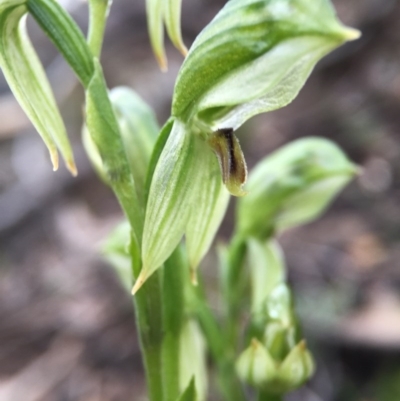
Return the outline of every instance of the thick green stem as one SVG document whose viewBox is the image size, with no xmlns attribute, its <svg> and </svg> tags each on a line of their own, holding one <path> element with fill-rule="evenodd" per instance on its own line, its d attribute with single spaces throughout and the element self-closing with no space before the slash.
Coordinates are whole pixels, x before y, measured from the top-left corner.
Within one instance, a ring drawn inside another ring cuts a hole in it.
<svg viewBox="0 0 400 401">
<path fill-rule="evenodd" d="M 162 341 L 163 337 L 162 322 L 161 281 L 161 273 L 159 269 L 146 282 L 134 298 L 137 325 L 140 345 L 142 353 L 146 377 L 148 392 L 150 401 L 159 401 L 163 400 L 162 364 Z M 133 272 L 135 277 L 139 275 L 141 267 L 140 250 L 133 234 L 131 242 L 131 251 Z"/>
<path fill-rule="evenodd" d="M 112 1 L 106 0 L 89 0 L 89 22 L 88 39 L 87 39 L 89 47 L 95 57 L 99 57 L 101 53 L 105 27 L 109 9 Z"/>
<path fill-rule="evenodd" d="M 184 316 L 184 271 L 186 267 L 181 247 L 178 247 L 165 263 L 163 275 L 163 313 L 164 335 L 162 354 L 163 361 L 162 368 L 163 387 L 164 401 L 176 401 L 180 393 L 180 337 L 182 329 Z"/>
</svg>

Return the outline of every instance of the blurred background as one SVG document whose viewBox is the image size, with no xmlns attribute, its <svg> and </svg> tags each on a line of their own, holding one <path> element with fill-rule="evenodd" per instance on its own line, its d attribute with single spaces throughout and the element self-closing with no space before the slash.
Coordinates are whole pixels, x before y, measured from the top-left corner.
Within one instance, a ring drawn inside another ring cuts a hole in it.
<svg viewBox="0 0 400 401">
<path fill-rule="evenodd" d="M 292 231 L 280 238 L 287 259 L 289 274 L 306 337 L 316 357 L 318 368 L 314 379 L 301 390 L 288 396 L 288 401 L 400 401 L 400 23 L 400 3 L 395 0 L 335 0 L 335 5 L 342 22 L 361 30 L 364 37 L 341 48 L 320 63 L 297 99 L 287 108 L 252 119 L 241 129 L 240 140 L 250 168 L 267 153 L 296 138 L 311 135 L 328 137 L 340 145 L 352 159 L 362 167 L 363 173 L 348 186 L 323 218 L 314 223 Z M 31 38 L 46 68 L 73 143 L 79 171 L 78 178 L 72 178 L 63 167 L 53 174 L 45 147 L 10 93 L 4 79 L 0 75 L 0 401 L 124 401 L 145 399 L 145 388 L 130 297 L 120 284 L 115 273 L 100 255 L 101 245 L 110 231 L 123 217 L 113 195 L 94 174 L 82 149 L 80 137 L 83 93 L 72 73 L 37 27 L 29 20 Z M 144 1 L 115 0 L 111 10 L 102 59 L 109 87 L 127 85 L 135 89 L 155 110 L 160 124 L 168 117 L 175 77 L 182 62 L 181 56 L 168 43 L 169 72 L 164 74 L 159 71 L 150 49 L 145 19 Z M 185 0 L 183 4 L 183 34 L 188 45 L 224 4 L 222 0 Z M 62 0 L 63 4 L 86 31 L 87 4 L 74 0 Z M 232 226 L 232 210 L 218 236 L 227 239 Z M 210 257 L 204 273 L 211 282 L 217 276 Z"/>
</svg>

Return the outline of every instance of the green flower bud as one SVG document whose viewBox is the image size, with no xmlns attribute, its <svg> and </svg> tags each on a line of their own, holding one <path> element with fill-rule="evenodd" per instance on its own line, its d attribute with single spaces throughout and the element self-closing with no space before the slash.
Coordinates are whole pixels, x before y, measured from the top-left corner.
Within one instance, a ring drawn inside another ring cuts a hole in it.
<svg viewBox="0 0 400 401">
<path fill-rule="evenodd" d="M 276 363 L 269 353 L 266 347 L 256 339 L 253 339 L 250 345 L 239 357 L 236 364 L 236 369 L 240 379 L 257 388 L 262 388 L 270 383 L 274 382 L 277 370 L 277 365 Z"/>
<path fill-rule="evenodd" d="M 311 353 L 307 350 L 306 342 L 303 340 L 296 345 L 282 363 L 279 368 L 277 379 L 282 390 L 285 392 L 292 390 L 300 386 L 311 377 L 314 372 L 314 362 Z"/>
<path fill-rule="evenodd" d="M 245 236 L 249 235 L 261 238 L 268 238 L 276 231 L 280 232 L 286 229 L 310 222 L 320 216 L 338 194 L 357 172 L 356 166 L 350 162 L 341 150 L 333 143 L 325 139 L 315 138 L 305 138 L 293 142 L 277 151 L 260 162 L 251 173 L 246 188 L 248 195 L 239 201 L 237 210 L 238 220 L 238 231 Z"/>
<path fill-rule="evenodd" d="M 314 66 L 325 55 L 346 41 L 358 38 L 360 34 L 357 30 L 344 27 L 336 18 L 329 0 L 230 0 L 225 6 L 197 38 L 190 50 L 177 79 L 171 114 L 185 122 L 191 122 L 198 126 L 210 128 L 210 132 L 223 128 L 236 129 L 253 115 L 282 107 L 292 101 L 302 87 Z"/>
<path fill-rule="evenodd" d="M 0 66 L 13 94 L 42 138 L 49 150 L 54 171 L 58 169 L 58 148 L 65 161 L 67 167 L 73 175 L 77 174 L 75 163 L 65 127 L 55 102 L 51 88 L 39 59 L 29 39 L 26 28 L 27 1 L 19 0 L 0 0 Z"/>
<path fill-rule="evenodd" d="M 245 382 L 253 386 L 261 391 L 278 394 L 283 394 L 300 386 L 312 376 L 314 369 L 314 365 L 312 357 L 307 348 L 304 340 L 300 341 L 290 352 L 283 361 L 275 360 L 270 354 L 267 348 L 257 340 L 253 339 L 250 346 L 239 356 L 236 365 L 238 376 Z"/>
</svg>

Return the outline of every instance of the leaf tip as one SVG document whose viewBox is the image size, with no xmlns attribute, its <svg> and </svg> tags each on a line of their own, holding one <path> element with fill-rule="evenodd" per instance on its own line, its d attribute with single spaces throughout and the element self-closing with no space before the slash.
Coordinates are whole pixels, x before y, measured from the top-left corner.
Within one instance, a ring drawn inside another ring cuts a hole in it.
<svg viewBox="0 0 400 401">
<path fill-rule="evenodd" d="M 78 175 L 78 171 L 75 163 L 74 160 L 69 160 L 66 162 L 66 166 L 68 170 L 69 170 L 72 175 L 72 176 L 76 177 Z"/>
<path fill-rule="evenodd" d="M 356 40 L 360 38 L 362 34 L 360 30 L 352 28 L 346 27 L 344 29 L 343 27 L 342 34 L 343 38 L 347 41 L 352 41 Z"/>
<path fill-rule="evenodd" d="M 166 56 L 163 54 L 156 54 L 156 59 L 160 69 L 164 73 L 168 71 L 168 64 Z"/>
<path fill-rule="evenodd" d="M 59 158 L 57 149 L 50 149 L 50 156 L 51 162 L 53 166 L 53 171 L 57 171 L 59 167 Z"/>
<path fill-rule="evenodd" d="M 147 278 L 145 275 L 144 271 L 146 271 L 143 268 L 139 275 L 131 291 L 132 295 L 135 295 L 137 292 L 142 286 L 145 282 Z"/>
</svg>

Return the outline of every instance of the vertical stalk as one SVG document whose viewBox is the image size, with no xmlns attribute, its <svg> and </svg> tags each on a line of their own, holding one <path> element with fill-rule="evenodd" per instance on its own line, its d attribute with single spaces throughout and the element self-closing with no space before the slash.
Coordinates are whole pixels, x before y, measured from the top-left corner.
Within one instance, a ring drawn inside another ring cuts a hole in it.
<svg viewBox="0 0 400 401">
<path fill-rule="evenodd" d="M 162 341 L 163 337 L 162 322 L 161 283 L 161 271 L 157 270 L 146 282 L 134 298 L 136 321 L 139 337 L 139 341 L 142 354 L 146 377 L 149 399 L 151 401 L 159 401 L 163 400 L 162 364 Z M 132 235 L 130 251 L 132 258 L 132 266 L 134 277 L 139 275 L 141 267 L 140 248 L 135 240 L 135 236 Z"/>
<path fill-rule="evenodd" d="M 225 341 L 224 334 L 214 316 L 208 304 L 201 284 L 201 279 L 198 287 L 193 287 L 190 292 L 190 301 L 191 307 L 199 322 L 208 345 L 211 355 L 215 362 L 217 369 L 217 383 L 222 394 L 225 400 L 230 401 L 245 401 L 245 398 L 242 387 L 236 375 L 234 361 L 235 356 L 232 352 L 232 347 Z"/>
<path fill-rule="evenodd" d="M 162 350 L 162 374 L 164 401 L 176 401 L 180 394 L 180 338 L 184 316 L 184 281 L 185 265 L 184 256 L 181 247 L 179 246 L 165 263 L 163 274 L 163 313 L 164 335 Z"/>
<path fill-rule="evenodd" d="M 105 27 L 108 14 L 109 10 L 112 0 L 89 0 L 89 26 L 87 42 L 91 51 L 95 57 L 99 57 L 101 53 Z"/>
</svg>

